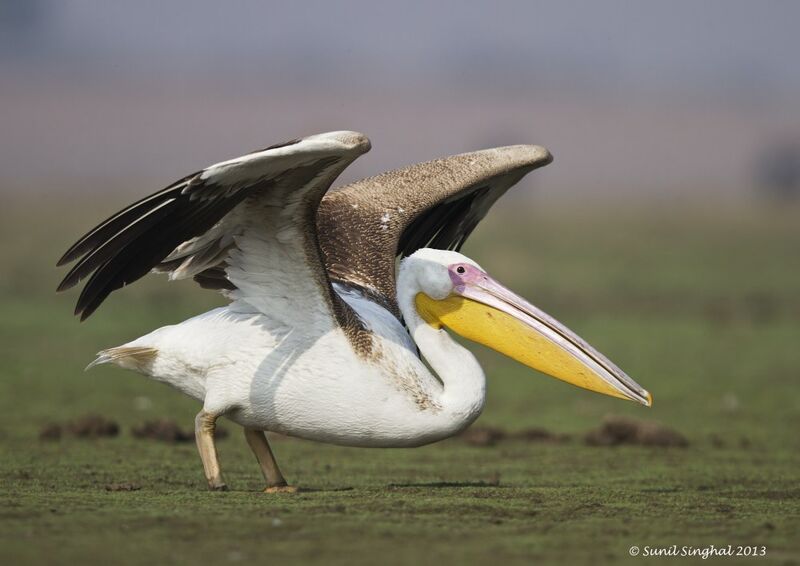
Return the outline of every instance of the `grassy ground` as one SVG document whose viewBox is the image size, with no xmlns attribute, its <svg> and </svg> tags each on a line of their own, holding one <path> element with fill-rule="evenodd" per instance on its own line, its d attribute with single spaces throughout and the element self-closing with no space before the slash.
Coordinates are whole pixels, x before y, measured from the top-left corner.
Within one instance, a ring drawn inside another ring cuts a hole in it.
<svg viewBox="0 0 800 566">
<path fill-rule="evenodd" d="M 559 444 L 510 440 L 485 448 L 454 439 L 415 450 L 349 449 L 279 438 L 273 444 L 288 479 L 306 490 L 295 495 L 262 495 L 260 474 L 235 425 L 227 424 L 232 436 L 220 443 L 221 461 L 232 492 L 207 493 L 194 446 L 135 439 L 129 428 L 149 419 L 168 415 L 189 427 L 197 407 L 179 394 L 136 375 L 105 367 L 82 373 L 94 352 L 208 308 L 219 301 L 214 295 L 159 280 L 145 281 L 115 295 L 90 321 L 81 325 L 69 315 L 76 297 L 52 295 L 59 273 L 52 266 L 65 245 L 116 204 L 88 212 L 44 200 L 3 204 L 0 214 L 0 411 L 0 563 L 257 563 L 530 563 L 538 559 L 593 563 L 630 560 L 628 547 L 763 545 L 775 564 L 800 562 L 800 397 L 797 384 L 800 371 L 800 211 L 742 207 L 719 210 L 688 203 L 660 208 L 541 206 L 523 214 L 507 210 L 488 219 L 466 251 L 492 273 L 579 332 L 655 394 L 652 410 L 571 388 L 475 346 L 489 374 L 489 403 L 479 423 L 514 431 L 536 426 L 571 435 L 572 441 Z M 594 447 L 583 444 L 582 435 L 611 413 L 656 420 L 680 431 L 690 440 L 689 448 Z M 39 441 L 40 427 L 92 412 L 115 419 L 123 429 L 115 439 Z M 128 482 L 141 488 L 135 491 L 107 491 L 107 486 Z"/>
</svg>

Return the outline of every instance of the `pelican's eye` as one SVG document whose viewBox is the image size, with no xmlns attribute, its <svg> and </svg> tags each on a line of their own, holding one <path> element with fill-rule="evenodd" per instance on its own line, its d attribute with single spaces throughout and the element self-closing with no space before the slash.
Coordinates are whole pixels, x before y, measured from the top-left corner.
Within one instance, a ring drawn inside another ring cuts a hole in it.
<svg viewBox="0 0 800 566">
<path fill-rule="evenodd" d="M 459 274 L 464 274 L 466 270 L 464 266 L 459 266 L 456 268 L 456 272 Z"/>
</svg>

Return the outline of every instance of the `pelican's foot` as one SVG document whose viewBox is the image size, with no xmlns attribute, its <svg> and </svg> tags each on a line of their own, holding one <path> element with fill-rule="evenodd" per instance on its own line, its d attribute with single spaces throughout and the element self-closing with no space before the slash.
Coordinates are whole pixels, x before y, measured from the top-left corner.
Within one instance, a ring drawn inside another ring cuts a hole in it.
<svg viewBox="0 0 800 566">
<path fill-rule="evenodd" d="M 212 483 L 210 481 L 208 487 L 210 491 L 228 491 L 228 487 L 224 482 Z"/>
<path fill-rule="evenodd" d="M 297 493 L 299 489 L 295 486 L 283 485 L 273 486 L 268 487 L 263 490 L 264 493 L 272 494 L 279 493 Z"/>
</svg>

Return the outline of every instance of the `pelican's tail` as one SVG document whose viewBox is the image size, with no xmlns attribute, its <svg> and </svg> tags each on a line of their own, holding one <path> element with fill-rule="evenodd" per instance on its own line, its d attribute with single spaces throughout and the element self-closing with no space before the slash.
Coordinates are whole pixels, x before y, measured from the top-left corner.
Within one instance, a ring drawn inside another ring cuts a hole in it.
<svg viewBox="0 0 800 566">
<path fill-rule="evenodd" d="M 98 352 L 97 358 L 86 367 L 86 371 L 97 365 L 108 363 L 113 363 L 120 367 L 144 373 L 150 368 L 158 353 L 157 349 L 152 347 L 130 346 L 119 346 Z"/>
</svg>

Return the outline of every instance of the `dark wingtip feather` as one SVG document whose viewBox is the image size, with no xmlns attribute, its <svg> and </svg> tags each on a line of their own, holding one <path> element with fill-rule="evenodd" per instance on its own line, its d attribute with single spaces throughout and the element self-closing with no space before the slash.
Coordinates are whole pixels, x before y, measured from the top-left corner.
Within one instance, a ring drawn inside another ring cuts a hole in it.
<svg viewBox="0 0 800 566">
<path fill-rule="evenodd" d="M 71 257 L 69 249 L 56 263 L 56 267 L 60 267 L 74 260 L 76 258 Z"/>
<path fill-rule="evenodd" d="M 57 262 L 55 266 L 59 267 L 72 262 L 82 256 L 85 252 L 84 246 L 87 236 L 92 233 L 89 232 L 67 249 Z"/>
<path fill-rule="evenodd" d="M 81 264 L 77 264 L 73 269 L 69 271 L 57 288 L 57 292 L 61 292 L 69 289 L 80 283 L 90 272 L 86 273 L 80 270 Z"/>
<path fill-rule="evenodd" d="M 84 255 L 94 247 L 94 242 L 88 239 L 93 232 L 89 232 L 69 248 L 61 257 L 55 265 L 59 267 L 72 262 Z M 93 231 L 98 229 L 96 227 Z"/>
<path fill-rule="evenodd" d="M 142 234 L 116 249 L 109 259 L 95 270 L 84 287 L 78 299 L 75 312 L 83 321 L 90 316 L 112 292 L 141 278 L 162 261 L 182 242 L 206 231 L 248 195 L 247 191 L 242 191 L 217 202 L 207 201 L 201 206 L 196 205 L 165 209 L 172 213 L 164 218 L 160 218 L 158 223 Z"/>
<path fill-rule="evenodd" d="M 68 249 L 56 263 L 59 267 L 72 262 L 94 249 L 141 216 L 148 210 L 152 210 L 167 199 L 176 197 L 184 185 L 201 172 L 196 172 L 182 178 L 162 190 L 147 196 L 137 201 L 106 219 L 84 235 Z"/>
<path fill-rule="evenodd" d="M 156 204 L 148 210 L 144 211 L 140 217 L 133 221 L 126 227 L 108 239 L 97 243 L 88 251 L 87 255 L 70 270 L 59 286 L 59 291 L 73 287 L 99 267 L 125 250 L 129 244 L 148 230 L 158 226 L 170 213 L 174 208 L 175 199 L 169 198 Z"/>
<path fill-rule="evenodd" d="M 56 264 L 57 267 L 61 267 L 78 259 L 91 249 L 91 245 L 87 245 L 83 238 L 81 240 L 68 249 Z"/>
<path fill-rule="evenodd" d="M 82 322 L 92 315 L 114 289 L 110 287 L 105 287 L 98 289 L 91 289 L 92 292 L 88 293 L 82 293 L 75 308 L 74 315 L 79 316 L 79 320 Z M 83 291 L 87 291 L 85 287 Z"/>
<path fill-rule="evenodd" d="M 59 283 L 55 293 L 60 293 L 65 291 L 75 286 L 80 280 L 73 281 L 69 281 L 67 276 Z"/>
</svg>

